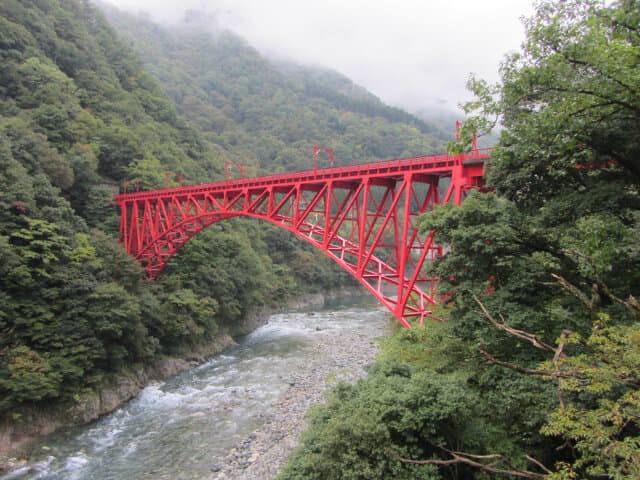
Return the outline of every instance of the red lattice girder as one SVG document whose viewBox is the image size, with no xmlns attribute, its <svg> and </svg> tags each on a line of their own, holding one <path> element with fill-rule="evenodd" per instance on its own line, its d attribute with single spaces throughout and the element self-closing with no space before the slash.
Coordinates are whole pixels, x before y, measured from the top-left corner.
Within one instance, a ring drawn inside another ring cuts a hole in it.
<svg viewBox="0 0 640 480">
<path fill-rule="evenodd" d="M 471 153 L 459 156 L 439 155 L 316 170 L 159 190 L 118 195 L 115 200 L 121 208 L 121 241 L 129 253 L 137 258 L 148 273 L 150 279 L 155 279 L 180 247 L 201 230 L 216 222 L 237 216 L 247 216 L 265 220 L 287 229 L 323 251 L 355 277 L 394 314 L 405 327 L 410 327 L 412 321 L 421 323 L 437 301 L 437 280 L 429 275 L 428 263 L 442 254 L 442 248 L 433 243 L 433 232 L 420 236 L 417 226 L 418 216 L 438 204 L 452 201 L 459 205 L 468 190 L 482 185 L 483 164 L 489 157 L 489 150 L 476 150 Z"/>
</svg>

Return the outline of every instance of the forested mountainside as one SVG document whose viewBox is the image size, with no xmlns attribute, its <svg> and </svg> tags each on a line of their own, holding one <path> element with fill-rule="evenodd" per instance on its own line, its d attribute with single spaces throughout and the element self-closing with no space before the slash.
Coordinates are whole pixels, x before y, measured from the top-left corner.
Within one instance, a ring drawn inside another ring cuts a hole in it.
<svg viewBox="0 0 640 480">
<path fill-rule="evenodd" d="M 21 403 L 68 398 L 84 388 L 99 384 L 102 375 L 129 363 L 150 360 L 190 339 L 215 333 L 216 300 L 210 296 L 199 299 L 185 287 L 155 292 L 154 286 L 140 284 L 140 269 L 117 243 L 118 215 L 111 198 L 118 190 L 117 184 L 139 161 L 154 159 L 160 169 L 180 164 L 191 179 L 210 174 L 219 164 L 205 148 L 203 139 L 181 119 L 130 48 L 116 36 L 101 14 L 87 3 L 67 0 L 34 2 L 8 0 L 0 3 L 0 272 L 0 410 L 5 414 Z M 179 314 L 160 314 L 164 309 L 187 302 L 193 317 L 185 320 L 178 306 L 172 307 Z M 173 325 L 173 329 L 163 328 L 162 323 Z"/>
<path fill-rule="evenodd" d="M 237 322 L 258 306 L 278 304 L 283 298 L 316 288 L 336 287 L 351 280 L 327 259 L 284 230 L 239 219 L 210 226 L 187 244 L 156 282 L 143 282 L 140 266 L 117 244 L 119 215 L 112 199 L 124 179 L 138 180 L 143 188 L 163 186 L 166 171 L 181 173 L 186 184 L 224 178 L 224 160 L 241 161 L 253 167 L 253 172 L 309 167 L 313 143 L 334 145 L 337 161 L 372 160 L 393 154 L 423 153 L 443 148 L 443 139 L 420 133 L 429 127 L 379 103 L 361 92 L 356 95 L 324 85 L 321 96 L 307 94 L 304 82 L 273 67 L 239 39 L 227 33 L 215 40 L 201 34 L 184 37 L 168 35 L 165 46 L 171 56 L 161 56 L 155 37 L 149 44 L 159 57 L 153 61 L 141 40 L 132 42 L 144 57 L 144 63 L 128 42 L 121 39 L 94 5 L 80 0 L 4 0 L 0 4 L 0 414 L 19 418 L 19 407 L 73 399 L 79 392 L 99 387 L 106 376 L 113 376 L 129 365 L 146 363 L 166 354 L 177 354 L 223 331 L 234 333 Z M 160 35 L 161 28 L 140 20 L 131 20 L 143 35 Z M 359 111 L 335 107 L 332 97 L 353 99 Z M 412 125 L 364 114 L 369 101 L 376 116 L 380 110 Z M 367 144 L 367 138 L 385 139 L 381 147 Z"/>
<path fill-rule="evenodd" d="M 443 320 L 402 332 L 385 342 L 385 354 L 357 386 L 341 385 L 311 414 L 310 429 L 280 479 L 398 479 L 408 480 L 516 478 L 559 480 L 596 479 L 634 480 L 640 478 L 640 126 L 639 74 L 640 70 L 640 2 L 632 1 L 557 0 L 538 4 L 535 15 L 526 21 L 527 37 L 522 50 L 505 58 L 500 84 L 493 86 L 477 79 L 470 82 L 478 100 L 467 104 L 471 116 L 461 131 L 462 147 L 469 147 L 471 133 L 491 126 L 498 115 L 504 127 L 493 153 L 487 181 L 494 193 L 473 192 L 459 207 L 444 205 L 422 216 L 421 230 L 436 230 L 436 240 L 453 246 L 433 267 L 446 301 L 434 314 Z"/>
<path fill-rule="evenodd" d="M 274 173 L 312 168 L 313 144 L 333 148 L 336 165 L 437 153 L 445 149 L 447 136 L 436 127 L 398 109 L 384 105 L 380 100 L 337 73 L 287 64 L 272 64 L 242 39 L 227 31 L 211 34 L 212 25 L 200 20 L 196 12 L 174 28 L 163 28 L 140 16 L 136 17 L 105 7 L 109 20 L 140 55 L 150 73 L 157 79 L 184 117 L 202 130 L 204 138 L 213 144 L 216 152 L 225 160 L 244 163 L 249 174 Z M 323 166 L 329 166 L 325 158 Z"/>
</svg>

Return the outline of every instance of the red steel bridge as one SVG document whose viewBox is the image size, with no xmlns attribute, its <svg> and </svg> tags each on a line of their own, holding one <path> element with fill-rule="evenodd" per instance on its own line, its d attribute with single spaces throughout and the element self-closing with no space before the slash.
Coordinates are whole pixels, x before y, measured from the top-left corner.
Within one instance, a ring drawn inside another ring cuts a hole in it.
<svg viewBox="0 0 640 480">
<path fill-rule="evenodd" d="M 419 234 L 417 226 L 417 217 L 437 205 L 452 202 L 458 206 L 469 190 L 483 185 L 483 164 L 489 159 L 490 149 L 474 150 L 469 153 L 452 156 L 444 154 L 314 170 L 133 193 L 116 195 L 116 202 L 121 208 L 120 238 L 130 255 L 135 255 L 152 280 L 158 276 L 171 258 L 189 239 L 208 226 L 219 221 L 238 216 L 247 216 L 265 220 L 290 231 L 323 251 L 362 283 L 406 327 L 422 322 L 437 302 L 437 279 L 429 276 L 428 265 L 434 258 L 442 255 L 443 247 L 433 243 L 433 232 Z"/>
</svg>

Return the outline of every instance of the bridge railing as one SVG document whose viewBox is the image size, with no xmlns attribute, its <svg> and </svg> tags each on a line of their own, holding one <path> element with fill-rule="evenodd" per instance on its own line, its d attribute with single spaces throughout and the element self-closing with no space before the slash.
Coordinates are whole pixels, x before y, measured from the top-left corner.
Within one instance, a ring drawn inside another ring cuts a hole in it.
<svg viewBox="0 0 640 480">
<path fill-rule="evenodd" d="M 141 199 L 150 196 L 156 197 L 171 193 L 195 193 L 207 190 L 218 189 L 240 188 L 255 185 L 284 183 L 303 179 L 324 178 L 328 175 L 334 176 L 363 174 L 369 171 L 390 168 L 399 168 L 417 165 L 432 164 L 435 169 L 440 165 L 444 167 L 455 161 L 466 162 L 470 160 L 486 160 L 490 157 L 491 148 L 486 148 L 459 155 L 439 154 L 380 161 L 349 165 L 275 174 L 257 177 L 214 182 L 164 189 L 160 189 L 149 192 L 124 193 L 115 197 L 117 201 L 125 198 L 132 199 Z"/>
<path fill-rule="evenodd" d="M 289 173 L 274 174 L 265 176 L 257 177 L 248 180 L 255 180 L 259 179 L 268 181 L 283 178 L 294 178 L 316 175 L 347 173 L 357 173 L 368 170 L 382 168 L 410 166 L 427 162 L 437 165 L 439 163 L 453 161 L 457 159 L 463 161 L 475 159 L 488 159 L 492 148 L 486 148 L 456 156 L 452 156 L 447 154 L 439 154 L 417 157 L 409 157 L 405 158 L 372 162 L 334 167 L 326 167 L 313 170 L 298 171 Z M 243 181 L 237 180 L 241 183 Z"/>
</svg>

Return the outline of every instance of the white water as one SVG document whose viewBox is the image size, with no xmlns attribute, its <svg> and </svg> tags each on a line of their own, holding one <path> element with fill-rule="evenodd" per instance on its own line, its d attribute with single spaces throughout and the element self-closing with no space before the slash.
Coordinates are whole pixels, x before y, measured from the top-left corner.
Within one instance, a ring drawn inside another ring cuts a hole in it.
<svg viewBox="0 0 640 480">
<path fill-rule="evenodd" d="M 48 437 L 33 447 L 30 460 L 24 467 L 4 476 L 0 480 L 19 479 L 86 480 L 179 479 L 204 479 L 210 477 L 212 466 L 225 457 L 230 450 L 268 419 L 271 404 L 289 387 L 286 376 L 297 369 L 312 353 L 311 346 L 320 332 L 328 330 L 381 328 L 388 315 L 374 302 L 360 298 L 348 305 L 313 311 L 273 315 L 267 324 L 241 340 L 239 345 L 211 359 L 201 366 L 160 383 L 148 386 L 139 396 L 117 411 L 92 424 Z"/>
</svg>

